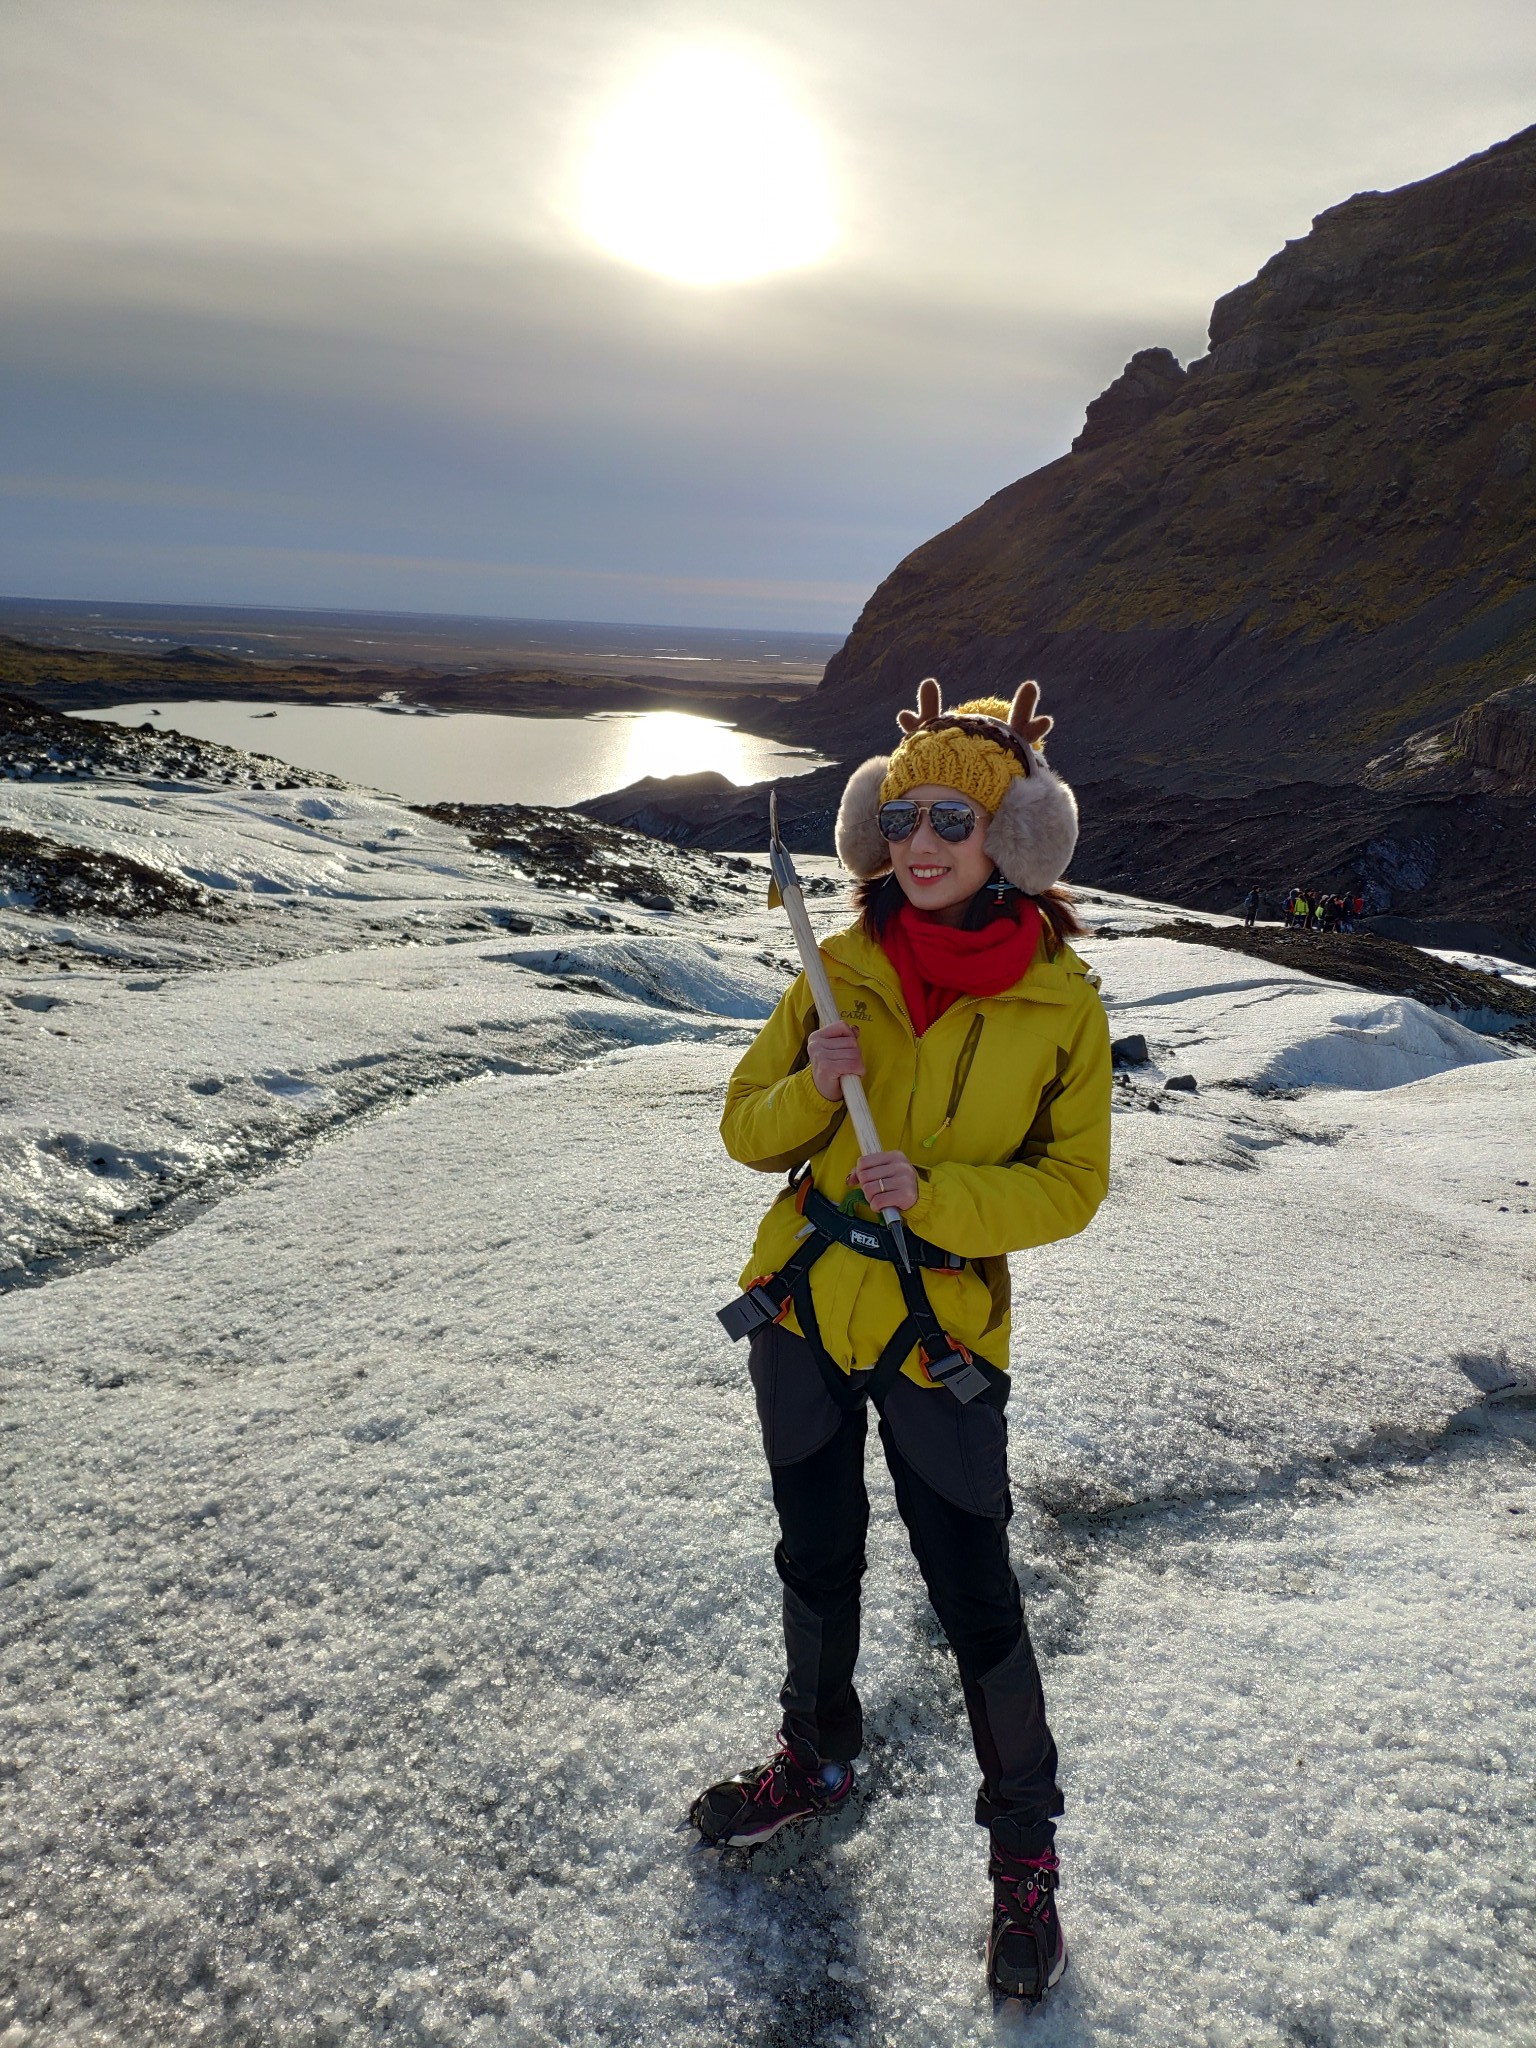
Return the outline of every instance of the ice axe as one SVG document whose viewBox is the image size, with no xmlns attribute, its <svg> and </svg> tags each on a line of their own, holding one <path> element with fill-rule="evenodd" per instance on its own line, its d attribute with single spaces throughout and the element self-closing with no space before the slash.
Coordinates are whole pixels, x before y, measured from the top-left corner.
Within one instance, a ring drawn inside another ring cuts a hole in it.
<svg viewBox="0 0 1536 2048">
<path fill-rule="evenodd" d="M 826 1028 L 842 1020 L 809 918 L 793 860 L 779 833 L 776 786 L 770 790 L 769 807 L 771 887 L 769 896 L 770 908 L 782 903 L 790 923 L 822 1028 Z M 863 1157 L 883 1150 L 861 1079 L 853 1075 L 840 1076 L 840 1087 Z M 909 1274 L 912 1269 L 900 1210 L 888 1208 L 881 1211 L 882 1220 L 891 1231 L 904 1268 Z"/>
</svg>

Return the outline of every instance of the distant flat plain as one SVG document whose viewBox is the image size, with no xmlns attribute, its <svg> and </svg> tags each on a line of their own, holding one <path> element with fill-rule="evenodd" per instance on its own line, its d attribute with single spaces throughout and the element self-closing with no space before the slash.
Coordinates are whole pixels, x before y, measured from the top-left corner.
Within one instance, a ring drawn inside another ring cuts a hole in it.
<svg viewBox="0 0 1536 2048">
<path fill-rule="evenodd" d="M 697 690 L 793 692 L 815 686 L 842 636 L 811 633 L 449 615 L 132 604 L 0 597 L 0 633 L 33 645 L 162 658 L 184 648 L 213 658 L 285 666 L 313 663 L 362 670 L 434 671 L 466 678 L 504 671 L 567 672 L 585 677 L 672 682 Z"/>
</svg>

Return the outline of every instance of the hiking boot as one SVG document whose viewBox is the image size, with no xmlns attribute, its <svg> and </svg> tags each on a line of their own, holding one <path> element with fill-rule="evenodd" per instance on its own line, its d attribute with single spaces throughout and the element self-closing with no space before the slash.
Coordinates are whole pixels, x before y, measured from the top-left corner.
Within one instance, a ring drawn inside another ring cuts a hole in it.
<svg viewBox="0 0 1536 2048">
<path fill-rule="evenodd" d="M 1035 2005 L 1058 1983 L 1067 1966 L 1067 1951 L 1056 1910 L 1055 1893 L 1059 1883 L 1059 1864 L 1054 1851 L 1026 1859 L 1003 1850 L 994 1841 L 988 1870 L 994 1885 L 994 1911 L 987 1947 L 988 1984 L 996 2000 L 1014 1999 Z"/>
<path fill-rule="evenodd" d="M 781 1736 L 779 1750 L 770 1762 L 709 1787 L 694 1801 L 689 1818 L 706 1842 L 724 1848 L 752 1848 L 768 1840 L 789 1823 L 835 1812 L 847 1801 L 854 1783 L 851 1765 L 823 1766 L 813 1750 L 802 1742 Z"/>
</svg>

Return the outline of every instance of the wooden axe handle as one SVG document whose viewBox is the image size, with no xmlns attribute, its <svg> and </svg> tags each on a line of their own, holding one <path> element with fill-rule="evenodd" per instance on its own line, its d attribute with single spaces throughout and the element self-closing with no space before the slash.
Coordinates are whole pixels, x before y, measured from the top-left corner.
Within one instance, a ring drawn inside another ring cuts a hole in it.
<svg viewBox="0 0 1536 2048">
<path fill-rule="evenodd" d="M 791 924 L 821 1025 L 824 1029 L 840 1021 L 840 1013 L 799 887 L 792 887 L 781 891 L 783 906 Z M 883 1150 L 861 1078 L 844 1074 L 839 1084 L 859 1143 L 861 1157 Z"/>
</svg>

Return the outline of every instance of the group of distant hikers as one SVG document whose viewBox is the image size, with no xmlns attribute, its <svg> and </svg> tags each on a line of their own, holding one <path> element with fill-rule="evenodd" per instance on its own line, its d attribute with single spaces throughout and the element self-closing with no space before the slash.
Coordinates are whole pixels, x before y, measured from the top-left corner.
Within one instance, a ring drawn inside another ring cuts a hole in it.
<svg viewBox="0 0 1536 2048">
<path fill-rule="evenodd" d="M 1365 904 L 1363 892 L 1321 892 L 1309 887 L 1293 885 L 1285 891 L 1281 904 L 1284 926 L 1293 929 L 1308 929 L 1335 932 L 1354 932 L 1356 921 L 1364 915 Z M 1252 886 L 1243 899 L 1244 925 L 1252 928 L 1265 903 L 1258 888 Z"/>
</svg>

